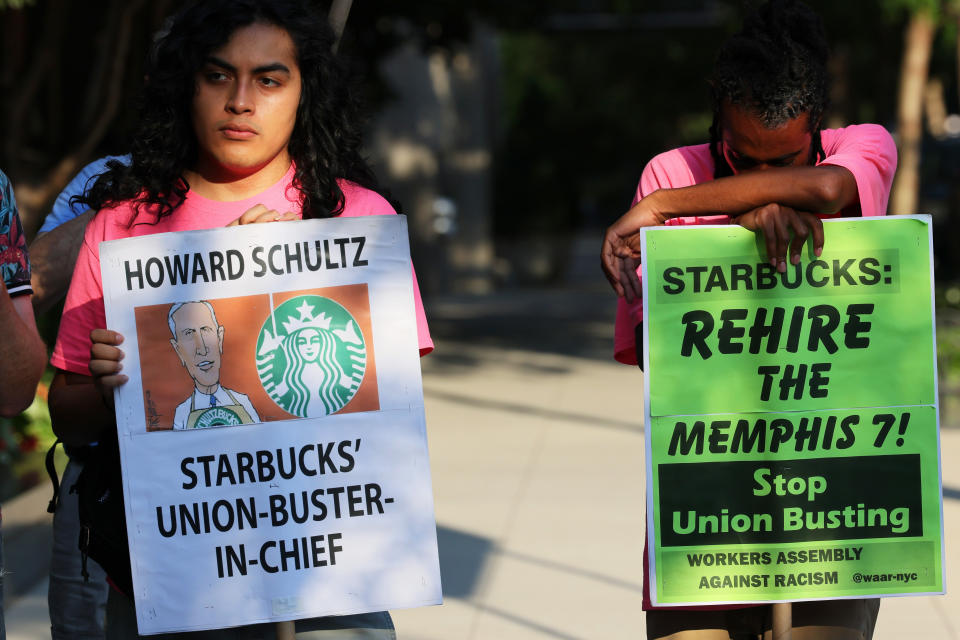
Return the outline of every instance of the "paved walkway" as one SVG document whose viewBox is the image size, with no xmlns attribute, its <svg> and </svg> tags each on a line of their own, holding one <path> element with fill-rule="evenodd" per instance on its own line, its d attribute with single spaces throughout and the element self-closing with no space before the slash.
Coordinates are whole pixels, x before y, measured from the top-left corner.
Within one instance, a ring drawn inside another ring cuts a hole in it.
<svg viewBox="0 0 960 640">
<path fill-rule="evenodd" d="M 425 380 L 431 452 L 446 602 L 442 608 L 394 612 L 403 640 L 489 639 L 604 639 L 644 637 L 640 598 L 644 470 L 642 421 L 624 405 L 640 401 L 640 374 L 620 365 L 589 359 L 451 343 L 441 346 L 462 353 L 463 365 L 425 364 Z M 883 600 L 875 640 L 888 640 L 919 637 L 931 640 L 960 640 L 960 596 L 894 598 Z M 944 475 L 948 586 L 960 570 L 960 557 L 949 544 L 960 534 L 960 466 L 947 463 Z M 943 455 L 948 462 L 960 456 L 960 429 L 943 432 Z"/>
<path fill-rule="evenodd" d="M 562 290 L 506 294 L 486 299 L 447 300 L 430 306 L 437 351 L 423 361 L 425 394 L 445 602 L 444 606 L 393 612 L 402 640 L 614 639 L 643 637 L 644 621 L 640 607 L 644 472 L 641 373 L 609 361 L 612 306 L 602 284 L 584 279 Z M 920 637 L 930 640 L 960 640 L 960 596 L 885 599 L 875 637 L 880 640 Z M 943 432 L 948 581 L 958 576 L 960 557 L 949 544 L 960 532 L 960 429 Z M 11 640 L 48 639 L 44 585 L 42 581 L 6 601 L 8 636 Z M 43 525 L 47 494 L 32 496 L 34 521 Z M 4 531 L 10 526 L 8 506 L 4 505 Z M 45 559 L 41 553 L 30 561 L 42 567 Z"/>
</svg>

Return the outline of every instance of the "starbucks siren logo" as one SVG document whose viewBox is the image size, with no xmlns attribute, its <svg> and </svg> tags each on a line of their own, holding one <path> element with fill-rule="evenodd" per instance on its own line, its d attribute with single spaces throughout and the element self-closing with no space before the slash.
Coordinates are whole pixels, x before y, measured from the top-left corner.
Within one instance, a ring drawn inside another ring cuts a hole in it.
<svg viewBox="0 0 960 640">
<path fill-rule="evenodd" d="M 354 397 L 363 379 L 366 366 L 366 347 L 355 320 L 343 306 L 327 298 L 314 295 L 303 295 L 291 299 L 276 307 L 260 329 L 257 345 L 257 370 L 264 389 L 276 404 L 291 414 L 303 417 L 320 417 L 338 412 Z"/>
</svg>

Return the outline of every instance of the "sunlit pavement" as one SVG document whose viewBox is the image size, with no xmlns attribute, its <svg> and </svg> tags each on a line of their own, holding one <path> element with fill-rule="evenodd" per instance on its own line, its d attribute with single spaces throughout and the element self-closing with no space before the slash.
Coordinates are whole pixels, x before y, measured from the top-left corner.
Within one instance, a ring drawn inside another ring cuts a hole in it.
<svg viewBox="0 0 960 640">
<path fill-rule="evenodd" d="M 393 612 L 400 637 L 410 640 L 564 638 L 644 638 L 644 620 L 640 605 L 644 469 L 640 374 L 626 367 L 596 360 L 446 343 L 444 349 L 462 350 L 465 362 L 457 368 L 425 363 L 425 388 L 445 597 L 442 608 Z M 911 638 L 960 639 L 960 597 L 885 598 L 874 638 L 880 640 Z M 952 532 L 960 532 L 960 467 L 948 463 L 944 472 L 945 518 L 948 581 L 957 574 L 958 556 L 950 545 Z M 960 429 L 943 432 L 944 459 L 953 461 L 960 452 Z M 444 375 L 433 375 L 435 365 Z"/>
<path fill-rule="evenodd" d="M 641 372 L 610 361 L 613 305 L 599 278 L 584 277 L 561 289 L 513 292 L 482 299 L 468 298 L 427 302 L 438 350 L 423 360 L 425 398 L 445 602 L 443 606 L 392 612 L 401 640 L 471 640 L 644 638 L 644 617 L 640 607 L 644 485 L 644 450 Z M 875 639 L 960 639 L 960 597 L 891 598 L 883 601 Z M 949 543 L 960 531 L 960 428 L 943 431 L 945 522 L 948 586 L 958 574 L 958 556 Z M 49 638 L 44 581 L 7 603 L 8 638 L 15 640 Z M 35 517 L 42 523 L 48 493 L 39 491 L 33 499 Z M 4 530 L 10 524 L 4 504 Z"/>
</svg>

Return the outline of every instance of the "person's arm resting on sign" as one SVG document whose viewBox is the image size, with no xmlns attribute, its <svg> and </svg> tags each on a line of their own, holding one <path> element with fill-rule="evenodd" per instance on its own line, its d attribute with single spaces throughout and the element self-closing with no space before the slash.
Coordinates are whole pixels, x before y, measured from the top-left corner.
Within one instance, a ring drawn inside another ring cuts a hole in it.
<svg viewBox="0 0 960 640">
<path fill-rule="evenodd" d="M 763 232 L 769 261 L 781 271 L 785 271 L 788 249 L 792 265 L 799 262 L 802 245 L 809 236 L 815 254 L 819 256 L 823 246 L 822 222 L 814 214 L 834 214 L 857 201 L 858 193 L 855 178 L 847 168 L 830 165 L 779 168 L 744 173 L 678 189 L 661 189 L 644 198 L 608 228 L 604 240 L 602 259 L 604 272 L 617 293 L 628 298 L 639 297 L 639 282 L 636 289 L 630 286 L 636 279 L 635 271 L 640 255 L 639 231 L 644 227 L 663 225 L 668 218 L 717 214 L 731 215 L 734 221 L 748 229 Z"/>
<path fill-rule="evenodd" d="M 768 261 L 783 273 L 788 261 L 797 265 L 803 244 L 809 236 L 814 254 L 819 255 L 823 246 L 822 224 L 817 216 L 834 214 L 859 201 L 857 179 L 849 169 L 832 164 L 816 164 L 827 153 L 822 149 L 820 124 L 823 105 L 799 112 L 774 113 L 770 106 L 755 100 L 739 104 L 724 96 L 715 96 L 715 120 L 711 132 L 710 146 L 715 179 L 677 188 L 651 191 L 607 230 L 602 251 L 602 264 L 605 274 L 617 293 L 630 299 L 639 296 L 639 284 L 635 271 L 640 255 L 639 232 L 643 227 L 662 224 L 674 217 L 725 214 L 746 228 L 763 233 Z"/>
</svg>

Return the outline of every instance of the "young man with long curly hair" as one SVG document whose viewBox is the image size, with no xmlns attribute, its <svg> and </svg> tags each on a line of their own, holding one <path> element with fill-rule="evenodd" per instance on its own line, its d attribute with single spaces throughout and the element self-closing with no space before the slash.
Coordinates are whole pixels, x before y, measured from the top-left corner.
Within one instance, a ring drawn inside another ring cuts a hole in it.
<svg viewBox="0 0 960 640">
<path fill-rule="evenodd" d="M 112 389 L 128 380 L 121 372 L 122 336 L 106 328 L 100 272 L 100 241 L 166 232 L 313 218 L 395 214 L 392 206 L 380 195 L 372 172 L 362 157 L 357 111 L 339 60 L 333 54 L 333 35 L 322 17 L 300 0 L 200 0 L 176 16 L 151 53 L 138 130 L 133 138 L 129 165 L 114 161 L 82 199 L 96 214 L 88 225 L 68 294 L 52 363 L 58 370 L 50 391 L 50 412 L 58 435 L 66 442 L 78 444 L 113 437 Z M 298 638 L 392 638 L 395 633 L 388 613 L 378 613 L 297 621 Z M 107 605 L 107 638 L 137 637 L 133 599 L 113 589 Z M 230 630 L 167 635 L 163 638 L 273 638 L 273 625 L 257 625 Z M 419 345 L 422 355 L 433 349 L 414 278 Z"/>
</svg>

